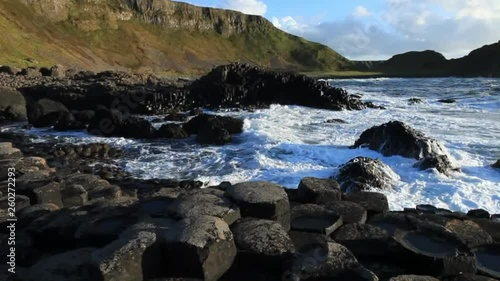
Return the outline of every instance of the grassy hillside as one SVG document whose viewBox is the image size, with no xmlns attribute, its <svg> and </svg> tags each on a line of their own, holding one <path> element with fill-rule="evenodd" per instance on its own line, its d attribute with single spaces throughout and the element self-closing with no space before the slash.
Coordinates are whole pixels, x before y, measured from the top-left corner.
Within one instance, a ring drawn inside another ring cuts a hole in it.
<svg viewBox="0 0 500 281">
<path fill-rule="evenodd" d="M 120 69 L 174 73 L 196 74 L 205 71 L 214 65 L 237 61 L 254 63 L 261 66 L 302 71 L 338 71 L 350 66 L 349 61 L 324 45 L 313 43 L 278 30 L 269 22 L 261 17 L 244 15 L 237 12 L 197 7 L 186 4 L 160 0 L 148 1 L 140 0 L 39 0 L 0 0 L 0 64 L 11 65 L 22 67 L 30 65 L 47 66 L 58 63 L 74 67 L 81 67 L 93 70 Z"/>
</svg>

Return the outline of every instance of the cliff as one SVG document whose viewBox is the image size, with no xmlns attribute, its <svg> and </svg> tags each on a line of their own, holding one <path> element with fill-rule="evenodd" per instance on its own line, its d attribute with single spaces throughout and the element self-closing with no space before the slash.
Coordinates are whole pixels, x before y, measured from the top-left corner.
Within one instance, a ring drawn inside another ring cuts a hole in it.
<svg viewBox="0 0 500 281">
<path fill-rule="evenodd" d="M 349 67 L 350 61 L 324 45 L 314 43 L 286 33 L 276 28 L 265 18 L 227 10 L 199 7 L 184 3 L 167 0 L 21 0 L 11 1 L 0 1 L 0 64 L 23 66 L 32 65 L 45 66 L 57 63 L 95 70 L 110 69 L 184 73 L 195 73 L 205 71 L 215 65 L 237 61 L 255 64 L 259 66 L 304 71 L 336 71 Z"/>
</svg>

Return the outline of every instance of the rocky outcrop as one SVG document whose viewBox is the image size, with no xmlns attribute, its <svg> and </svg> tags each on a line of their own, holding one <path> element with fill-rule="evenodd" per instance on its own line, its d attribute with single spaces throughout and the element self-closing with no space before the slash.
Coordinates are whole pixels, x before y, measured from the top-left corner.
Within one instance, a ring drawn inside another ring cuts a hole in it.
<svg viewBox="0 0 500 281">
<path fill-rule="evenodd" d="M 24 98 L 21 93 L 12 88 L 0 87 L 0 122 L 11 121 L 21 121 L 26 120 L 27 116 L 26 115 L 26 102 Z"/>
<path fill-rule="evenodd" d="M 358 157 L 351 160 L 347 163 L 339 167 L 339 171 L 336 177 L 341 186 L 343 191 L 348 193 L 353 192 L 357 192 L 367 190 L 374 188 L 383 189 L 389 189 L 399 180 L 399 176 L 387 165 L 378 159 L 374 159 L 363 157 Z"/>
<path fill-rule="evenodd" d="M 355 143 L 353 147 L 366 147 L 380 152 L 385 156 L 400 155 L 409 158 L 413 158 L 420 161 L 415 165 L 423 170 L 431 168 L 435 168 L 442 173 L 447 174 L 458 169 L 455 165 L 444 147 L 438 141 L 427 136 L 423 133 L 414 129 L 403 123 L 398 121 L 392 121 L 379 126 L 373 127 L 363 132 L 359 138 Z"/>
<path fill-rule="evenodd" d="M 226 116 L 218 116 L 205 114 L 201 114 L 189 120 L 190 121 L 183 125 L 184 130 L 189 134 L 196 134 L 198 142 L 205 144 L 214 144 L 221 145 L 231 142 L 231 134 L 238 134 L 243 132 L 243 120 Z"/>
<path fill-rule="evenodd" d="M 363 103 L 359 98 L 349 94 L 344 89 L 333 88 L 325 82 L 302 75 L 261 69 L 247 64 L 235 63 L 228 65 L 216 67 L 210 73 L 191 84 L 191 90 L 194 99 L 198 102 L 198 106 L 207 108 L 256 107 L 268 106 L 272 103 L 297 105 L 335 110 L 358 110 L 375 106 L 369 103 Z"/>
</svg>

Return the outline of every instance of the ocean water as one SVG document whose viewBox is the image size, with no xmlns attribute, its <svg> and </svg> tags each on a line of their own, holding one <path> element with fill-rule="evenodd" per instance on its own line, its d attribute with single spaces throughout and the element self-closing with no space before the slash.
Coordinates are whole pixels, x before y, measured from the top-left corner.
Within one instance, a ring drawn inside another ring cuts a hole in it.
<svg viewBox="0 0 500 281">
<path fill-rule="evenodd" d="M 396 210 L 421 204 L 429 204 L 458 211 L 465 211 L 475 208 L 483 208 L 493 213 L 500 213 L 500 172 L 489 166 L 500 158 L 500 79 L 476 78 L 472 79 L 452 78 L 426 79 L 392 79 L 365 79 L 331 80 L 333 86 L 346 88 L 350 93 L 362 95 L 363 99 L 385 106 L 386 110 L 343 111 L 339 112 L 292 106 L 274 105 L 270 108 L 253 112 L 225 112 L 221 114 L 245 118 L 245 133 L 234 137 L 233 143 L 225 146 L 204 146 L 196 144 L 194 138 L 184 141 L 168 141 L 162 140 L 148 141 L 93 137 L 81 132 L 56 133 L 50 130 L 33 130 L 25 133 L 54 136 L 65 142 L 108 142 L 138 156 L 133 159 L 118 160 L 115 164 L 141 178 L 154 178 L 198 179 L 208 185 L 228 181 L 234 183 L 252 180 L 262 180 L 275 182 L 289 188 L 296 188 L 301 179 L 308 176 L 327 178 L 335 174 L 339 166 L 358 156 L 378 158 L 391 167 L 400 178 L 392 190 L 383 191 L 388 197 L 391 209 Z M 397 156 L 387 157 L 365 148 L 348 149 L 365 129 L 394 120 L 402 121 L 436 139 L 442 143 L 463 170 L 447 177 L 432 170 L 420 171 L 413 166 L 417 160 Z M 324 121 L 334 118 L 345 120 L 347 124 L 328 124 Z M 408 98 L 420 98 L 423 102 L 419 104 L 409 105 Z M 449 104 L 437 102 L 445 98 L 457 99 L 457 103 Z"/>
</svg>

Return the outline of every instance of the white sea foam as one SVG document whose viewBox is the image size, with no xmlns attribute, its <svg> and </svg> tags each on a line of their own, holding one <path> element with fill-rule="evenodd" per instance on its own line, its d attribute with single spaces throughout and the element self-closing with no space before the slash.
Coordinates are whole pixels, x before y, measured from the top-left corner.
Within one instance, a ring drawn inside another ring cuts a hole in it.
<svg viewBox="0 0 500 281">
<path fill-rule="evenodd" d="M 98 138 L 79 133 L 60 133 L 37 130 L 36 134 L 51 134 L 69 142 L 107 142 L 135 152 L 140 156 L 135 159 L 119 160 L 117 164 L 142 178 L 168 178 L 197 179 L 209 184 L 217 184 L 223 181 L 238 182 L 250 180 L 264 180 L 276 182 L 290 188 L 296 188 L 301 178 L 308 176 L 328 178 L 333 175 L 339 166 L 358 156 L 378 158 L 391 167 L 400 179 L 392 191 L 383 191 L 388 197 L 391 209 L 397 210 L 419 204 L 428 204 L 460 211 L 466 211 L 473 208 L 483 208 L 493 213 L 500 213 L 500 172 L 488 166 L 500 158 L 500 93 L 495 90 L 500 81 L 493 79 L 359 79 L 331 81 L 334 86 L 346 88 L 350 93 L 360 93 L 365 100 L 386 106 L 388 110 L 336 111 L 319 110 L 295 106 L 274 105 L 269 109 L 252 112 L 223 113 L 245 118 L 245 132 L 235 138 L 232 144 L 220 147 L 198 145 L 193 138 L 187 141 L 160 141 L 148 142 L 115 138 Z M 413 166 L 417 160 L 397 156 L 387 157 L 365 148 L 349 149 L 362 132 L 370 127 L 394 120 L 402 121 L 438 140 L 464 171 L 448 178 L 434 171 L 420 171 Z M 344 119 L 347 124 L 326 124 L 326 120 L 335 118 Z M 437 101 L 443 98 L 457 98 L 456 104 L 444 104 Z M 422 98 L 423 102 L 409 106 L 408 99 L 412 97 Z"/>
</svg>

